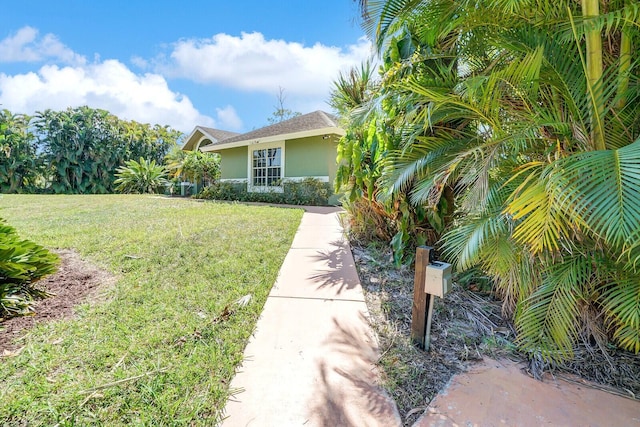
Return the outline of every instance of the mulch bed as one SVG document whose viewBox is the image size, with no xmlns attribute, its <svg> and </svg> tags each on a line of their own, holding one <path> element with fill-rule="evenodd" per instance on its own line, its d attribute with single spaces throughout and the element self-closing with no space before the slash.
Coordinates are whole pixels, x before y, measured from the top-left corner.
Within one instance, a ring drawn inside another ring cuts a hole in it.
<svg viewBox="0 0 640 427">
<path fill-rule="evenodd" d="M 113 282 L 113 276 L 109 273 L 94 266 L 82 260 L 78 254 L 70 250 L 55 251 L 62 258 L 58 271 L 54 274 L 38 282 L 37 287 L 52 295 L 35 303 L 35 314 L 30 316 L 14 317 L 0 321 L 0 355 L 20 347 L 20 343 L 15 341 L 38 323 L 72 317 L 74 316 L 74 307 L 96 297 L 98 289 L 105 284 Z"/>
</svg>

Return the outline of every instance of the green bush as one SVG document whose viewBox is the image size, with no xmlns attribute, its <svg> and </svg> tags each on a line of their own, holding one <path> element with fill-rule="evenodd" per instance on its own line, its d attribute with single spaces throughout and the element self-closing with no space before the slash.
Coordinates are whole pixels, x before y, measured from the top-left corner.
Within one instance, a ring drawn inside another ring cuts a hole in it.
<svg viewBox="0 0 640 427">
<path fill-rule="evenodd" d="M 297 205 L 310 205 L 315 206 L 326 205 L 328 204 L 328 200 L 332 193 L 332 186 L 328 183 L 323 182 L 317 179 L 311 178 L 306 178 L 300 182 L 284 182 L 284 189 L 285 203 Z"/>
<path fill-rule="evenodd" d="M 213 185 L 207 186 L 200 191 L 195 197 L 199 199 L 214 200 L 237 201 L 246 201 L 247 194 L 246 189 L 246 184 L 226 182 L 219 182 Z"/>
<path fill-rule="evenodd" d="M 349 237 L 364 246 L 377 242 L 389 243 L 397 232 L 397 228 L 394 223 L 393 218 L 390 218 L 386 210 L 378 202 L 361 197 L 353 200 L 343 200 L 343 206 L 348 214 L 346 217 L 348 224 Z"/>
<path fill-rule="evenodd" d="M 46 293 L 34 287 L 35 282 L 43 277 L 56 271 L 59 258 L 48 250 L 28 240 L 21 240 L 13 228 L 0 219 L 0 317 L 7 317 L 24 314 L 32 310 L 31 303 L 34 298 L 46 296 Z"/>
<path fill-rule="evenodd" d="M 246 184 L 223 182 L 204 188 L 196 197 L 200 199 L 219 200 L 251 202 L 259 202 L 281 204 L 322 206 L 328 204 L 328 200 L 332 193 L 330 184 L 326 183 L 314 178 L 306 178 L 302 181 L 298 182 L 283 182 L 283 192 L 270 191 L 266 192 L 248 192 L 246 189 Z"/>
<path fill-rule="evenodd" d="M 138 162 L 134 160 L 127 161 L 124 166 L 117 169 L 115 184 L 117 184 L 116 191 L 123 193 L 136 193 L 140 194 L 149 193 L 157 193 L 164 189 L 167 183 L 166 174 L 166 170 L 163 165 L 156 164 L 155 160 L 149 161 L 141 157 Z"/>
</svg>

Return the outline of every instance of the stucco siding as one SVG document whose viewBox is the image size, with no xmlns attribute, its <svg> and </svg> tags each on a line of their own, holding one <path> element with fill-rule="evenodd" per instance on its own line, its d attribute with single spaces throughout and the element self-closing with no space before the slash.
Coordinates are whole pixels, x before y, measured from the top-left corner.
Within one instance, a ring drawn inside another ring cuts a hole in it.
<svg viewBox="0 0 640 427">
<path fill-rule="evenodd" d="M 221 179 L 247 179 L 247 147 L 237 147 L 218 151 L 221 157 Z"/>
<path fill-rule="evenodd" d="M 321 136 L 288 140 L 287 139 L 285 147 L 286 151 L 285 160 L 285 173 L 286 177 L 327 176 L 328 176 L 331 183 L 335 176 L 335 168 L 334 166 L 336 158 L 336 144 L 330 140 L 324 140 Z"/>
<path fill-rule="evenodd" d="M 336 161 L 337 157 L 338 144 L 339 138 L 334 135 L 331 139 L 331 141 L 327 144 L 330 148 L 329 165 L 329 183 L 333 186 L 334 182 L 337 172 L 338 165 Z"/>
</svg>

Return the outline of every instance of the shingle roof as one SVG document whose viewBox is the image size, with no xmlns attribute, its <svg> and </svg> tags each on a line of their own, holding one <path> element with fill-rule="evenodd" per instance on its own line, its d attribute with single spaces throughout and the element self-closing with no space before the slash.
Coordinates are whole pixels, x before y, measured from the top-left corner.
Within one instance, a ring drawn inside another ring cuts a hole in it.
<svg viewBox="0 0 640 427">
<path fill-rule="evenodd" d="M 196 126 L 195 128 L 189 136 L 186 141 L 182 148 L 184 150 L 192 150 L 197 143 L 204 137 L 211 139 L 212 143 L 218 142 L 218 141 L 236 136 L 239 133 L 200 126 Z"/>
<path fill-rule="evenodd" d="M 318 110 L 314 112 L 302 115 L 268 126 L 251 131 L 246 133 L 233 136 L 223 140 L 219 140 L 210 145 L 217 145 L 269 137 L 278 135 L 282 135 L 333 127 L 339 127 L 338 120 L 336 117 L 323 111 Z"/>
<path fill-rule="evenodd" d="M 218 141 L 221 141 L 225 139 L 231 138 L 235 136 L 239 135 L 239 133 L 217 129 L 200 126 L 200 128 L 206 132 L 208 134 L 213 137 Z"/>
</svg>

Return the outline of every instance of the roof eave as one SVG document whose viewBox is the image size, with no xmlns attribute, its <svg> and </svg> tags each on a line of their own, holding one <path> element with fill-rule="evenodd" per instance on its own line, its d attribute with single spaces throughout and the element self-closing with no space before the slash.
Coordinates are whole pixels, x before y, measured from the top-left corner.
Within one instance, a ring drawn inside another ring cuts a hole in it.
<svg viewBox="0 0 640 427">
<path fill-rule="evenodd" d="M 193 147 L 197 141 L 197 139 L 195 143 L 192 140 L 196 133 L 199 132 L 203 133 L 202 132 L 199 128 L 200 127 L 196 126 L 186 139 L 186 140 L 185 144 L 181 147 L 181 150 L 190 151 L 194 148 Z"/>
<path fill-rule="evenodd" d="M 343 136 L 347 133 L 344 130 L 338 127 L 328 127 L 323 128 L 284 134 L 275 135 L 266 137 L 244 140 L 227 143 L 222 142 L 218 144 L 214 144 L 200 148 L 203 151 L 211 151 L 213 152 L 225 149 L 234 148 L 256 144 L 273 142 L 324 135 L 333 134 Z"/>
<path fill-rule="evenodd" d="M 208 132 L 201 126 L 196 126 L 186 140 L 186 142 L 181 149 L 187 151 L 191 151 L 204 139 L 209 139 L 214 142 L 218 140 Z M 193 139 L 197 132 L 201 133 L 201 136 L 196 139 Z"/>
</svg>

